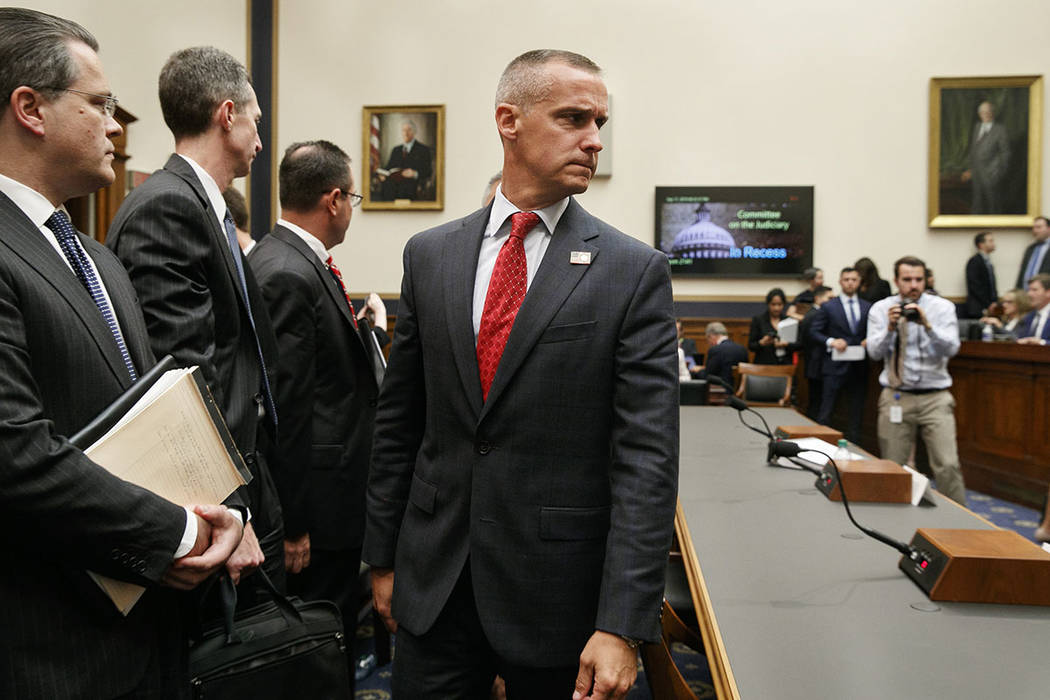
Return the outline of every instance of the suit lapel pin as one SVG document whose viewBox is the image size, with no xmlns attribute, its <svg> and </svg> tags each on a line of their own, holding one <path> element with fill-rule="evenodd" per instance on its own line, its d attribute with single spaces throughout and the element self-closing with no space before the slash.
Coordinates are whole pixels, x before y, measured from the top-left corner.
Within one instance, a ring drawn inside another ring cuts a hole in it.
<svg viewBox="0 0 1050 700">
<path fill-rule="evenodd" d="M 589 265 L 591 261 L 591 253 L 588 251 L 572 251 L 570 254 L 570 264 Z"/>
</svg>

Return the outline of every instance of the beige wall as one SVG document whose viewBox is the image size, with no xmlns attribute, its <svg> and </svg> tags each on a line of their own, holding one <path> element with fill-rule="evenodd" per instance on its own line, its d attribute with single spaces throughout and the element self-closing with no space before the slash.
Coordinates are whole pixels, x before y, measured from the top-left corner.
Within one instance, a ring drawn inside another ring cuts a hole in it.
<svg viewBox="0 0 1050 700">
<path fill-rule="evenodd" d="M 521 51 L 542 46 L 567 48 L 587 54 L 605 68 L 614 110 L 608 128 L 616 135 L 613 177 L 596 181 L 580 201 L 593 213 L 645 241 L 652 242 L 654 185 L 811 184 L 816 187 L 816 264 L 831 271 L 867 253 L 889 277 L 893 259 L 906 252 L 923 256 L 937 271 L 938 289 L 951 296 L 964 294 L 963 264 L 972 251 L 972 231 L 931 231 L 926 227 L 927 91 L 931 76 L 1034 74 L 1050 65 L 1050 10 L 1044 0 L 961 2 L 957 0 L 887 0 L 881 4 L 820 0 L 679 0 L 531 1 L 525 14 L 489 0 L 405 0 L 386 3 L 301 0 L 279 4 L 277 152 L 295 140 L 326 137 L 340 144 L 354 157 L 360 179 L 362 105 L 446 104 L 446 209 L 441 212 L 356 212 L 348 241 L 334 251 L 353 291 L 398 291 L 401 248 L 412 233 L 475 210 L 487 179 L 502 163 L 492 118 L 492 94 L 502 66 Z M 155 79 L 165 56 L 181 46 L 211 42 L 244 57 L 245 2 L 50 2 L 37 5 L 81 21 L 98 34 L 115 92 L 142 121 L 132 127 L 133 168 L 153 169 L 172 147 L 156 106 Z M 678 296 L 761 295 L 775 281 L 693 280 L 674 283 Z M 1027 231 L 997 231 L 999 279 L 1003 285 L 1015 276 Z M 1042 187 L 1042 201 L 1050 207 L 1050 181 Z M 790 290 L 800 286 L 795 280 L 776 280 Z"/>
</svg>

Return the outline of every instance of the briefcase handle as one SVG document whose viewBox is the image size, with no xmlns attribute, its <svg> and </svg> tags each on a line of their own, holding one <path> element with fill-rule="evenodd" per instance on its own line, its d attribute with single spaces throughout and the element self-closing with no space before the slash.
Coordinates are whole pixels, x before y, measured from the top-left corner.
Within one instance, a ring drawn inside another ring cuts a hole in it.
<svg viewBox="0 0 1050 700">
<path fill-rule="evenodd" d="M 236 607 L 238 598 L 237 589 L 228 575 L 223 574 L 218 580 L 219 596 L 223 614 L 223 622 L 226 635 L 226 647 L 242 642 L 234 633 Z M 260 567 L 252 575 L 262 584 L 262 588 L 268 593 L 283 617 L 291 624 L 302 624 L 303 620 L 300 613 L 289 599 L 278 591 L 264 570 Z"/>
</svg>

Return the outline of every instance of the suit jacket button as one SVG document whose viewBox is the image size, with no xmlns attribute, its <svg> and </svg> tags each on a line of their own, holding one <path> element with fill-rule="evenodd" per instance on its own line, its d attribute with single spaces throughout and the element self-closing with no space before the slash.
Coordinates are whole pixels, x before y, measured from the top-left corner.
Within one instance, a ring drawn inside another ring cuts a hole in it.
<svg viewBox="0 0 1050 700">
<path fill-rule="evenodd" d="M 477 452 L 482 455 L 486 455 L 490 452 L 492 448 L 490 443 L 486 441 L 480 441 L 477 446 Z"/>
<path fill-rule="evenodd" d="M 368 406 L 374 408 L 376 407 L 378 402 L 376 398 L 370 398 L 368 402 Z"/>
</svg>

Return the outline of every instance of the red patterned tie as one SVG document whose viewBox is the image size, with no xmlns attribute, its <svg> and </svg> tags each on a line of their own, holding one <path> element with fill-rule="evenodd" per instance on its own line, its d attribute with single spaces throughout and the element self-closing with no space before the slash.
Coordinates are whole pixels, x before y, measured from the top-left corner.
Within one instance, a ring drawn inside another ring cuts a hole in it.
<svg viewBox="0 0 1050 700">
<path fill-rule="evenodd" d="M 510 235 L 501 248 L 494 266 L 488 289 L 477 340 L 477 355 L 483 398 L 486 399 L 517 313 L 526 294 L 527 284 L 527 267 L 523 239 L 540 220 L 535 212 L 518 212 L 513 215 Z"/>
<path fill-rule="evenodd" d="M 351 300 L 346 290 L 340 270 L 335 264 L 332 257 L 330 255 L 326 262 L 328 268 L 335 278 L 346 299 L 355 329 L 359 326 L 356 317 L 356 313 Z"/>
</svg>

